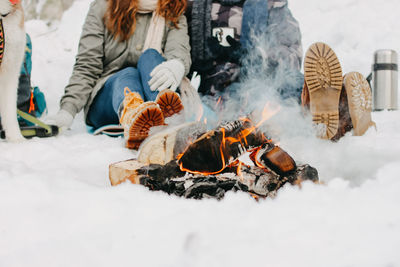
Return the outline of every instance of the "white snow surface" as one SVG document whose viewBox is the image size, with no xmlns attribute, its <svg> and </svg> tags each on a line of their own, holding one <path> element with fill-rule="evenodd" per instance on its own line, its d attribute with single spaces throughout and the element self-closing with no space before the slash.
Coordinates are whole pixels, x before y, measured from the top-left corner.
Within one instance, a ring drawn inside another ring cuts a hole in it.
<svg viewBox="0 0 400 267">
<path fill-rule="evenodd" d="M 108 164 L 136 157 L 136 152 L 124 148 L 123 140 L 100 136 L 93 136 L 86 132 L 82 113 L 75 118 L 71 131 L 57 137 L 45 139 L 34 139 L 17 144 L 0 141 L 0 262 L 0 266 L 249 266 L 333 266 L 374 266 L 391 267 L 400 266 L 400 111 L 383 111 L 372 114 L 377 127 L 359 138 L 349 133 L 337 143 L 317 139 L 307 129 L 310 120 L 282 115 L 284 125 L 304 129 L 293 134 L 282 134 L 279 142 L 296 160 L 310 164 L 318 169 L 323 186 L 305 182 L 301 188 L 286 186 L 280 190 L 277 197 L 256 202 L 246 192 L 228 193 L 223 200 L 190 200 L 151 191 L 144 187 L 127 183 L 114 187 L 109 186 Z M 315 41 L 327 42 L 339 57 L 344 72 L 358 71 L 365 75 L 370 72 L 374 50 L 386 48 L 400 51 L 400 26 L 398 28 L 399 0 L 347 0 L 324 1 L 316 0 L 290 0 L 289 5 L 302 30 L 304 51 Z M 25 25 L 33 40 L 33 83 L 41 88 L 46 96 L 50 114 L 57 113 L 59 100 L 71 73 L 82 25 L 91 0 L 77 0 L 60 22 L 50 28 L 43 21 L 28 21 Z"/>
</svg>

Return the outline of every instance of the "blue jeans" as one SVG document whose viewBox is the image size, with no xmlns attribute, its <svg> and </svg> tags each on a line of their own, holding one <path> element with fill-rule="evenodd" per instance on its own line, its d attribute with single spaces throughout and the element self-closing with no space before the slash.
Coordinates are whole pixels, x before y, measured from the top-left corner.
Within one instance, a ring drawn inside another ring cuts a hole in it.
<svg viewBox="0 0 400 267">
<path fill-rule="evenodd" d="M 267 29 L 269 15 L 268 8 L 268 0 L 247 0 L 243 5 L 243 11 L 242 28 L 241 33 L 240 42 L 243 48 L 250 51 L 254 48 L 254 41 L 252 35 L 259 36 L 266 32 L 266 27 Z"/>
<path fill-rule="evenodd" d="M 140 57 L 136 68 L 132 67 L 127 67 L 119 71 L 110 77 L 105 83 L 103 87 L 95 97 L 89 109 L 87 117 L 87 123 L 96 129 L 105 125 L 112 124 L 119 124 L 118 110 L 124 98 L 124 88 L 127 87 L 133 92 L 139 93 L 144 101 L 153 101 L 157 98 L 158 91 L 152 91 L 148 83 L 150 79 L 150 73 L 154 68 L 165 60 L 155 49 L 147 49 Z"/>
<path fill-rule="evenodd" d="M 277 88 L 277 91 L 280 95 L 282 100 L 285 100 L 290 99 L 294 100 L 298 103 L 301 104 L 301 93 L 303 88 L 304 82 L 304 78 L 303 74 L 296 70 L 294 70 L 288 75 L 288 79 L 287 79 L 282 83 L 280 87 Z"/>
</svg>

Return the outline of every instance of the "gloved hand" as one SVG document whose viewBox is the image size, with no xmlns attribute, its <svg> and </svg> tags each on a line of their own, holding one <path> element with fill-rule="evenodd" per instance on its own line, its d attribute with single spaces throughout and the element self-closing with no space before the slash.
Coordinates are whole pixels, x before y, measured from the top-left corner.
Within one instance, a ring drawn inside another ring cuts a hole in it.
<svg viewBox="0 0 400 267">
<path fill-rule="evenodd" d="M 57 114 L 49 116 L 43 119 L 46 124 L 53 125 L 55 125 L 59 127 L 60 132 L 64 132 L 66 130 L 71 126 L 73 121 L 73 117 L 68 111 L 61 109 L 57 112 Z"/>
<path fill-rule="evenodd" d="M 151 78 L 149 82 L 150 88 L 153 91 L 157 90 L 161 91 L 161 90 L 169 88 L 170 90 L 175 91 L 181 82 L 184 76 L 185 69 L 183 64 L 180 60 L 176 59 L 172 59 L 164 62 L 156 66 L 150 74 Z"/>
<path fill-rule="evenodd" d="M 226 47 L 221 45 L 216 37 L 210 37 L 207 39 L 207 43 L 210 50 L 212 54 L 214 59 L 219 60 L 230 61 L 228 62 L 239 64 L 240 60 L 244 56 L 244 52 L 239 41 L 237 41 L 232 37 L 227 35 L 226 39 L 230 46 Z"/>
</svg>

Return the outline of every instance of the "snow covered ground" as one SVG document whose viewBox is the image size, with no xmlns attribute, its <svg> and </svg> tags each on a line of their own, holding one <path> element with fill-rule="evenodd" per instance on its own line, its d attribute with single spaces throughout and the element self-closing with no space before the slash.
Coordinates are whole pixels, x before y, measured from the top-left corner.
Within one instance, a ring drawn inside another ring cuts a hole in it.
<svg viewBox="0 0 400 267">
<path fill-rule="evenodd" d="M 72 130 L 56 138 L 30 140 L 19 144 L 12 144 L 0 141 L 0 259 L 0 266 L 247 266 L 371 266 L 394 267 L 400 265 L 400 111 L 372 113 L 378 130 L 371 129 L 362 137 L 347 135 L 337 143 L 315 139 L 308 131 L 309 120 L 277 114 L 285 122 L 296 122 L 297 134 L 282 134 L 279 144 L 298 160 L 309 163 L 317 168 L 324 185 L 305 183 L 302 189 L 289 186 L 282 189 L 276 198 L 256 202 L 245 193 L 229 193 L 222 201 L 182 199 L 159 192 L 151 192 L 141 186 L 126 184 L 111 188 L 108 178 L 108 164 L 135 157 L 135 153 L 124 148 L 122 140 L 87 134 L 81 114 L 75 119 Z M 374 50 L 385 48 L 400 50 L 400 30 L 398 26 L 399 0 L 347 0 L 326 1 L 314 0 L 289 0 L 290 6 L 302 29 L 304 52 L 312 42 L 321 41 L 328 43 L 335 51 L 341 62 L 344 72 L 356 71 L 369 75 Z M 28 21 L 26 27 L 33 40 L 33 82 L 45 92 L 50 114 L 57 112 L 59 99 L 71 73 L 81 28 L 90 0 L 77 0 L 59 24 L 50 28 L 43 21 Z"/>
</svg>

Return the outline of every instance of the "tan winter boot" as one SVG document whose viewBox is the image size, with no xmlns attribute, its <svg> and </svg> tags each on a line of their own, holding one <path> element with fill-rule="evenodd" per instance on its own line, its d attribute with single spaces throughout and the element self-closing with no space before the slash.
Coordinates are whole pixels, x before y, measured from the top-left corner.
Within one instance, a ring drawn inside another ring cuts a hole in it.
<svg viewBox="0 0 400 267">
<path fill-rule="evenodd" d="M 120 122 L 124 129 L 124 137 L 126 141 L 126 147 L 132 149 L 138 149 L 141 143 L 149 134 L 150 129 L 152 126 L 163 125 L 164 123 L 164 117 L 160 108 L 156 103 L 151 101 L 147 102 L 144 102 L 140 95 L 136 92 L 132 92 L 126 87 L 124 92 L 125 96 L 123 103 L 123 110 L 120 117 Z"/>
<path fill-rule="evenodd" d="M 351 119 L 353 126 L 353 135 L 357 136 L 361 136 L 366 132 L 368 128 L 372 126 L 376 127 L 371 117 L 372 105 L 372 96 L 370 87 L 367 81 L 361 73 L 355 72 L 351 72 L 346 74 L 344 78 L 344 87 L 346 91 L 347 95 L 349 111 Z"/>
<path fill-rule="evenodd" d="M 342 69 L 338 59 L 335 53 L 327 44 L 321 43 L 315 43 L 310 46 L 305 55 L 304 68 L 304 76 L 307 89 L 308 87 L 309 95 L 310 111 L 313 117 L 313 122 L 317 125 L 319 132 L 318 130 L 317 136 L 324 139 L 330 139 L 336 135 L 339 123 L 339 104 L 340 92 L 342 88 Z"/>
<path fill-rule="evenodd" d="M 346 91 L 343 84 L 340 94 L 339 105 L 339 123 L 338 130 L 336 134 L 336 135 L 331 138 L 332 141 L 337 141 L 342 137 L 348 132 L 352 130 L 353 127 L 350 115 L 349 110 L 347 95 Z M 301 98 L 301 103 L 303 110 L 303 112 L 309 112 L 310 104 L 309 94 L 308 89 L 306 84 L 304 84 L 304 85 Z"/>
<path fill-rule="evenodd" d="M 169 89 L 165 89 L 161 91 L 160 91 L 155 101 L 160 107 L 163 113 L 164 117 L 165 118 L 169 117 L 175 114 L 180 112 L 184 108 L 182 104 L 181 100 L 178 94 L 175 92 Z"/>
</svg>

